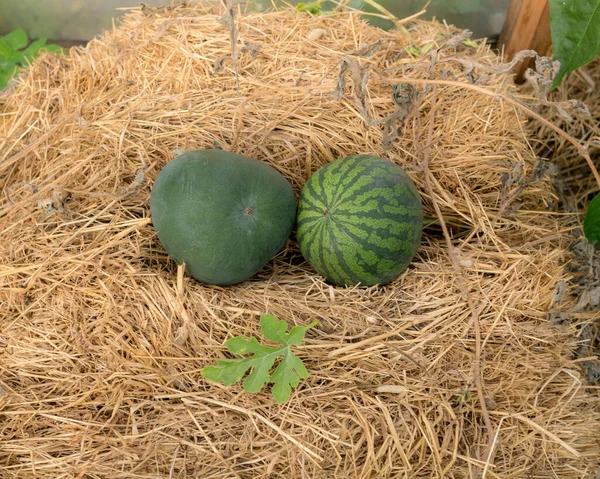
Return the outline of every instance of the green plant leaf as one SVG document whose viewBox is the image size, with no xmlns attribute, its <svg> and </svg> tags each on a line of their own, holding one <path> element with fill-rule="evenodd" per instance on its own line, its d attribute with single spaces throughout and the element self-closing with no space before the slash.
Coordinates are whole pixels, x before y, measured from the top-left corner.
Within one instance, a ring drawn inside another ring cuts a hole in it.
<svg viewBox="0 0 600 479">
<path fill-rule="evenodd" d="M 0 61 L 5 60 L 10 58 L 14 55 L 15 51 L 5 42 L 0 38 Z"/>
<path fill-rule="evenodd" d="M 287 333 L 288 325 L 284 320 L 279 320 L 270 314 L 262 314 L 260 321 L 261 331 L 265 338 L 282 345 L 276 348 L 259 344 L 255 337 L 248 339 L 238 336 L 226 341 L 225 345 L 229 351 L 235 354 L 253 354 L 249 357 L 237 359 L 218 360 L 216 366 L 207 366 L 201 371 L 202 376 L 214 382 L 221 382 L 225 385 L 229 386 L 241 380 L 248 371 L 252 370 L 243 382 L 244 392 L 253 393 L 260 392 L 267 383 L 273 383 L 272 394 L 276 402 L 281 403 L 289 399 L 293 388 L 298 386 L 300 379 L 308 378 L 309 374 L 301 360 L 291 352 L 291 346 L 301 344 L 308 329 L 319 323 L 315 321 L 307 326 L 295 326 Z M 280 356 L 280 362 L 271 376 L 270 370 Z"/>
<path fill-rule="evenodd" d="M 584 233 L 589 243 L 595 242 L 596 246 L 600 246 L 600 193 L 593 198 L 588 207 L 584 221 Z"/>
<path fill-rule="evenodd" d="M 405 47 L 405 51 L 410 54 L 410 55 L 417 56 L 420 54 L 421 50 L 416 44 L 412 44 Z M 431 49 L 430 47 L 429 50 Z"/>
<path fill-rule="evenodd" d="M 477 49 L 479 45 L 474 41 L 469 38 L 466 39 L 462 41 L 464 42 L 462 42 L 465 46 Z"/>
<path fill-rule="evenodd" d="M 42 47 L 45 52 L 51 53 L 64 54 L 64 49 L 59 45 L 53 44 L 49 44 Z"/>
<path fill-rule="evenodd" d="M 300 2 L 295 8 L 300 12 L 308 12 L 315 15 L 321 13 L 323 0 L 318 0 L 310 2 Z"/>
<path fill-rule="evenodd" d="M 14 51 L 21 49 L 27 46 L 28 40 L 27 35 L 23 29 L 16 29 L 0 38 L 2 42 Z"/>
<path fill-rule="evenodd" d="M 18 57 L 14 56 L 15 57 L 5 60 L 0 60 L 0 68 L 6 69 L 12 71 L 20 60 Z"/>
<path fill-rule="evenodd" d="M 41 38 L 33 42 L 27 47 L 28 40 L 26 33 L 21 29 L 17 29 L 0 38 L 0 90 L 5 88 L 10 80 L 15 74 L 19 65 L 26 66 L 28 62 L 30 63 L 39 55 L 41 50 L 58 54 L 64 53 L 64 50 L 58 45 L 46 45 L 47 38 Z"/>
<path fill-rule="evenodd" d="M 550 25 L 554 55 L 561 64 L 560 69 L 553 82 L 552 90 L 559 85 L 566 74 L 592 61 L 600 52 L 600 0 L 549 0 L 550 8 Z"/>
<path fill-rule="evenodd" d="M 39 54 L 40 49 L 45 45 L 47 39 L 43 37 L 39 39 L 34 41 L 24 50 L 23 54 L 27 61 L 32 62 Z"/>
<path fill-rule="evenodd" d="M 0 62 L 0 90 L 4 89 L 8 84 L 9 80 L 13 77 L 17 68 L 16 62 L 12 61 L 5 62 Z"/>
<path fill-rule="evenodd" d="M 425 44 L 420 50 L 420 52 L 424 55 L 425 55 L 431 51 L 434 47 L 435 46 L 434 42 L 432 42 Z"/>
</svg>

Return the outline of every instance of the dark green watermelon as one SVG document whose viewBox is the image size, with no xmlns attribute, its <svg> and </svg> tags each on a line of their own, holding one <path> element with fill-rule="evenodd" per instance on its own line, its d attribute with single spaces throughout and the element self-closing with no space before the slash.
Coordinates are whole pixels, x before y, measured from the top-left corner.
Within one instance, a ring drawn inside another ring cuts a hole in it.
<svg viewBox="0 0 600 479">
<path fill-rule="evenodd" d="M 294 192 L 288 180 L 272 167 L 263 162 L 217 149 L 192 151 L 175 158 L 160 171 L 152 188 L 150 203 L 152 222 L 160 241 L 167 252 L 178 264 L 186 262 L 186 272 L 201 282 L 218 285 L 229 285 L 238 283 L 254 275 L 283 247 L 291 232 L 296 217 L 296 202 Z"/>
<path fill-rule="evenodd" d="M 368 286 L 388 283 L 404 271 L 413 259 L 420 245 L 423 227 L 423 213 L 420 195 L 413 182 L 403 169 L 388 160 L 368 155 L 355 155 L 337 160 L 322 167 L 311 176 L 302 189 L 298 204 L 297 229 L 297 238 L 302 255 L 316 271 L 333 284 L 351 286 L 355 285 Z"/>
</svg>

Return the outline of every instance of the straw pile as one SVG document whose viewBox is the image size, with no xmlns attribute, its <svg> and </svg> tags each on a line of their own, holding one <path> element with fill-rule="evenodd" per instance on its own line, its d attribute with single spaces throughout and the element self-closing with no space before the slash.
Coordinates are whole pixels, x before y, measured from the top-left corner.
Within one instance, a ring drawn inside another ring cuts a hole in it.
<svg viewBox="0 0 600 479">
<path fill-rule="evenodd" d="M 454 31 L 438 23 L 413 22 L 392 33 L 370 27 L 351 11 L 316 17 L 285 11 L 236 17 L 232 55 L 231 17 L 190 5 L 167 9 L 132 11 L 118 28 L 61 58 L 43 55 L 0 101 L 0 246 L 0 352 L 1 476 L 24 478 L 118 478 L 195 477 L 202 478 L 591 477 L 600 458 L 598 398 L 591 394 L 573 354 L 577 346 L 575 325 L 547 322 L 548 313 L 567 311 L 577 299 L 560 288 L 566 282 L 570 226 L 556 206 L 557 198 L 523 132 L 526 119 L 514 106 L 493 97 L 513 91 L 510 77 L 492 73 L 475 91 L 463 75 L 463 59 L 490 66 L 500 62 L 483 42 L 477 49 L 446 39 Z M 148 201 L 153 179 L 177 149 L 211 148 L 215 142 L 225 149 L 269 162 L 290 180 L 297 191 L 318 167 L 348 153 L 377 153 L 404 167 L 421 190 L 427 217 L 442 213 L 447 236 L 437 222 L 426 228 L 421 249 L 410 270 L 383 288 L 354 289 L 329 286 L 302 260 L 293 236 L 283 251 L 252 280 L 226 288 L 203 285 L 187 277 L 166 255 L 151 228 Z M 310 373 L 286 404 L 276 406 L 268 391 L 247 395 L 239 385 L 226 387 L 203 380 L 200 369 L 227 355 L 223 342 L 234 335 L 258 336 L 258 316 L 265 311 L 296 325 L 320 321 L 296 350 Z M 438 63 L 416 63 L 405 47 L 435 42 Z M 398 124 L 398 139 L 380 120 L 404 110 L 409 114 Z M 391 84 L 402 80 L 416 87 L 409 97 L 391 97 Z M 347 79 L 334 96 L 341 68 L 347 68 Z"/>
<path fill-rule="evenodd" d="M 540 155 L 554 161 L 558 166 L 561 175 L 556 178 L 556 185 L 565 209 L 576 214 L 571 219 L 573 226 L 573 245 L 571 249 L 572 263 L 570 267 L 573 273 L 572 282 L 574 287 L 572 291 L 578 296 L 578 302 L 571 315 L 571 319 L 579 323 L 578 337 L 583 340 L 578 350 L 578 356 L 585 359 L 582 364 L 590 381 L 597 384 L 600 380 L 600 297 L 600 256 L 587 243 L 582 236 L 582 225 L 589 202 L 600 191 L 600 183 L 595 177 L 589 165 L 571 143 L 539 121 L 533 121 L 528 125 L 527 132 L 540 141 L 532 143 Z M 589 108 L 589 114 L 575 113 L 570 119 L 560 115 L 557 109 L 552 106 L 542 106 L 538 109 L 541 114 L 574 138 L 578 139 L 587 149 L 596 170 L 600 169 L 600 97 L 597 92 L 597 86 L 600 82 L 600 59 L 598 59 L 568 75 L 558 89 L 549 95 L 550 101 L 562 104 L 570 100 L 582 101 Z"/>
</svg>

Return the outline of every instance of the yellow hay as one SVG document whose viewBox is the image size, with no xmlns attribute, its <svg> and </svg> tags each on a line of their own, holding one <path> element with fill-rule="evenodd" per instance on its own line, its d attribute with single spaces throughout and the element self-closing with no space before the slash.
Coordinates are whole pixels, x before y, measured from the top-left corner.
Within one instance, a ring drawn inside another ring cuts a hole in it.
<svg viewBox="0 0 600 479">
<path fill-rule="evenodd" d="M 572 215 L 573 233 L 578 236 L 582 236 L 582 224 L 590 202 L 599 192 L 600 186 L 589 165 L 573 145 L 538 121 L 532 121 L 527 130 L 531 137 L 539 140 L 534 145 L 539 154 L 557 163 L 561 174 L 557 182 L 565 210 L 578 214 Z M 600 97 L 597 93 L 597 87 L 600 82 L 600 60 L 597 59 L 569 74 L 558 88 L 550 94 L 550 100 L 564 105 L 567 101 L 577 100 L 584 103 L 589 110 L 589 114 L 570 110 L 572 119 L 564 118 L 554 106 L 539 107 L 539 111 L 546 118 L 584 145 L 596 169 L 600 169 Z M 570 267 L 573 272 L 574 293 L 578 295 L 577 312 L 576 318 L 580 324 L 578 335 L 582 340 L 578 355 L 590 358 L 582 363 L 589 379 L 596 383 L 600 380 L 600 362 L 598 358 L 600 351 L 600 310 L 597 297 L 600 290 L 600 257 L 590 248 L 584 248 L 584 241 L 579 241 L 573 251 L 573 260 Z M 532 91 L 528 85 L 522 91 Z"/>
</svg>

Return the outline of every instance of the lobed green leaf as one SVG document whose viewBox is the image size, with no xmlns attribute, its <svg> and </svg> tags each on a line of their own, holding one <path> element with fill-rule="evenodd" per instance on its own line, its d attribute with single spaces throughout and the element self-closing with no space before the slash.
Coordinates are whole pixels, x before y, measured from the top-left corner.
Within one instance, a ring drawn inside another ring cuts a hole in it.
<svg viewBox="0 0 600 479">
<path fill-rule="evenodd" d="M 19 50 L 27 46 L 28 40 L 27 35 L 23 29 L 17 29 L 13 31 L 1 37 L 0 36 L 0 41 L 9 48 L 14 51 Z"/>
<path fill-rule="evenodd" d="M 64 50 L 58 45 L 46 45 L 47 38 L 41 38 L 33 42 L 27 47 L 28 39 L 26 33 L 21 29 L 17 29 L 0 38 L 0 90 L 6 87 L 9 81 L 16 73 L 19 67 L 25 66 L 30 63 L 39 55 L 41 50 L 58 54 L 64 53 Z"/>
<path fill-rule="evenodd" d="M 251 371 L 243 382 L 244 391 L 251 393 L 256 393 L 262 390 L 267 383 L 273 383 L 272 394 L 276 402 L 281 403 L 286 401 L 290 396 L 293 389 L 299 385 L 300 379 L 308 378 L 309 374 L 301 360 L 291 352 L 291 346 L 301 344 L 307 330 L 319 323 L 315 321 L 307 326 L 295 326 L 287 333 L 288 325 L 284 320 L 279 320 L 270 314 L 263 314 L 260 319 L 261 333 L 268 339 L 282 345 L 276 348 L 259 344 L 256 338 L 252 337 L 248 340 L 239 336 L 229 339 L 225 344 L 229 351 L 235 354 L 253 354 L 249 357 L 238 359 L 218 360 L 216 366 L 206 366 L 201 373 L 205 378 L 215 382 L 221 382 L 227 386 L 231 385 L 241 380 L 247 372 Z M 281 357 L 280 361 L 272 376 L 270 372 L 276 360 Z"/>
<path fill-rule="evenodd" d="M 318 0 L 310 2 L 300 2 L 296 7 L 299 12 L 308 12 L 316 15 L 321 13 L 323 0 Z"/>
</svg>

